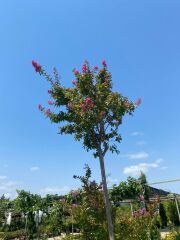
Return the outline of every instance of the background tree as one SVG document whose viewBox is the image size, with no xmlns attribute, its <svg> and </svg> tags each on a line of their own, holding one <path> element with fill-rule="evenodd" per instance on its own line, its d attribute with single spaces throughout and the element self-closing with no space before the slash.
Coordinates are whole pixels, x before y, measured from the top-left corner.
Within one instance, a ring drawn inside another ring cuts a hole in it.
<svg viewBox="0 0 180 240">
<path fill-rule="evenodd" d="M 11 203 L 10 199 L 6 198 L 3 194 L 0 199 L 0 228 L 3 226 L 6 221 L 6 219 L 5 214 L 8 213 L 8 212 L 11 208 L 12 207 L 12 203 Z"/>
<path fill-rule="evenodd" d="M 112 82 L 111 75 L 107 68 L 107 64 L 104 60 L 100 69 L 96 66 L 91 70 L 87 61 L 82 64 L 82 73 L 76 69 L 73 70 L 76 79 L 72 81 L 73 87 L 71 88 L 66 88 L 62 86 L 56 69 L 54 69 L 54 76 L 52 77 L 47 74 L 40 64 L 32 60 L 32 64 L 36 71 L 45 77 L 51 83 L 51 88 L 48 92 L 54 100 L 48 100 L 48 104 L 58 109 L 53 111 L 50 108 L 46 109 L 39 104 L 39 109 L 53 122 L 59 124 L 60 134 L 73 134 L 76 141 L 82 140 L 83 146 L 87 151 L 92 150 L 95 157 L 99 157 L 104 195 L 110 240 L 114 240 L 113 226 L 111 217 L 110 202 L 109 203 L 104 163 L 104 159 L 107 152 L 109 150 L 113 153 L 119 153 L 118 149 L 115 143 L 119 143 L 121 140 L 121 136 L 118 131 L 119 126 L 122 124 L 122 119 L 125 114 L 131 114 L 137 106 L 142 102 L 139 98 L 135 104 L 131 102 L 121 94 L 112 90 Z"/>
<path fill-rule="evenodd" d="M 137 179 L 132 177 L 128 177 L 126 181 L 121 181 L 119 185 L 114 184 L 112 188 L 109 192 L 110 193 L 110 197 L 111 201 L 113 201 L 115 205 L 119 202 L 123 200 L 131 199 L 132 200 L 139 200 L 139 198 L 142 192 L 142 187 L 141 182 Z"/>
<path fill-rule="evenodd" d="M 23 213 L 25 220 L 25 229 L 27 234 L 27 238 L 30 239 L 34 239 L 38 232 L 37 226 L 35 220 L 35 211 L 39 211 L 39 210 L 41 207 L 41 197 L 38 195 L 34 195 L 29 192 L 27 192 L 23 190 L 19 191 L 19 190 L 17 191 L 18 195 L 16 199 L 15 198 L 14 206 L 16 211 L 20 213 Z"/>
<path fill-rule="evenodd" d="M 149 200 L 149 194 L 150 192 L 146 176 L 141 170 L 141 173 L 138 179 L 139 182 L 141 187 L 141 194 L 143 195 L 144 199 L 144 200 L 148 202 Z"/>
<path fill-rule="evenodd" d="M 178 225 L 179 223 L 178 215 L 175 203 L 173 200 L 168 200 L 170 201 L 166 201 L 163 203 L 166 211 L 166 215 L 169 223 L 174 225 Z"/>
<path fill-rule="evenodd" d="M 59 201 L 55 201 L 53 205 L 49 210 L 48 215 L 48 217 L 46 217 L 45 222 L 44 221 L 46 227 L 45 228 L 45 232 L 50 233 L 51 233 L 51 236 L 57 236 L 61 235 L 61 234 L 63 227 L 63 206 L 61 202 Z"/>
<path fill-rule="evenodd" d="M 161 222 L 161 226 L 162 228 L 167 227 L 167 218 L 165 209 L 163 203 L 160 203 L 159 206 L 159 214 Z"/>
</svg>

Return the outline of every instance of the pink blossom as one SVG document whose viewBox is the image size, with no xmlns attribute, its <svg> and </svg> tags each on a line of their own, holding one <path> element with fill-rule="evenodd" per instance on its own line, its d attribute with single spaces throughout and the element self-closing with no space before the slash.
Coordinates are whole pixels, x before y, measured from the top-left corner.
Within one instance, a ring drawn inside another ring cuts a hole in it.
<svg viewBox="0 0 180 240">
<path fill-rule="evenodd" d="M 84 62 L 87 66 L 89 63 L 86 59 Z"/>
<path fill-rule="evenodd" d="M 140 211 L 140 214 L 143 215 L 146 213 L 146 209 L 144 208 L 143 207 Z"/>
<path fill-rule="evenodd" d="M 78 191 L 71 191 L 71 195 L 74 199 L 75 198 L 79 195 Z"/>
<path fill-rule="evenodd" d="M 82 103 L 81 106 L 82 110 L 85 111 L 90 108 L 93 108 L 94 107 L 94 103 L 92 101 L 90 97 L 88 97 L 87 99 L 86 97 L 85 103 Z"/>
<path fill-rule="evenodd" d="M 94 71 L 98 70 L 98 66 L 94 66 Z"/>
<path fill-rule="evenodd" d="M 78 205 L 76 204 L 72 204 L 72 208 L 77 208 Z"/>
<path fill-rule="evenodd" d="M 77 84 L 77 81 L 76 80 L 72 80 L 72 84 L 75 85 Z"/>
<path fill-rule="evenodd" d="M 79 73 L 79 72 L 76 68 L 74 71 L 75 76 L 76 75 L 80 74 Z"/>
<path fill-rule="evenodd" d="M 50 109 L 47 109 L 45 113 L 46 116 L 49 116 L 51 113 Z"/>
<path fill-rule="evenodd" d="M 53 105 L 53 102 L 50 100 L 48 100 L 48 104 L 51 105 Z"/>
<path fill-rule="evenodd" d="M 41 112 L 43 109 L 42 105 L 40 104 L 39 103 L 38 108 Z"/>
<path fill-rule="evenodd" d="M 82 102 L 81 107 L 84 112 L 88 109 L 87 108 L 85 103 L 83 103 Z"/>
<path fill-rule="evenodd" d="M 136 101 L 135 105 L 139 106 L 140 105 L 142 101 L 141 98 L 138 98 Z"/>
<path fill-rule="evenodd" d="M 140 209 L 136 211 L 133 212 L 133 216 L 136 217 L 140 217 L 144 215 L 144 216 L 148 216 L 148 213 L 145 208 L 141 208 L 143 209 Z"/>
<path fill-rule="evenodd" d="M 82 72 L 85 73 L 86 73 L 87 69 L 87 66 L 85 62 L 82 66 Z"/>
<path fill-rule="evenodd" d="M 86 104 L 88 104 L 92 103 L 92 101 L 90 97 L 86 98 L 86 102 L 85 100 Z"/>
<path fill-rule="evenodd" d="M 42 70 L 42 69 L 41 65 L 36 62 L 37 61 L 32 60 L 32 64 L 36 72 L 41 72 Z"/>
<path fill-rule="evenodd" d="M 104 60 L 103 59 L 102 64 L 104 67 L 107 67 L 106 61 Z"/>
<path fill-rule="evenodd" d="M 94 103 L 92 101 L 90 97 L 88 97 L 87 99 L 86 97 L 85 103 L 86 107 L 91 108 L 93 108 L 94 107 Z"/>
</svg>

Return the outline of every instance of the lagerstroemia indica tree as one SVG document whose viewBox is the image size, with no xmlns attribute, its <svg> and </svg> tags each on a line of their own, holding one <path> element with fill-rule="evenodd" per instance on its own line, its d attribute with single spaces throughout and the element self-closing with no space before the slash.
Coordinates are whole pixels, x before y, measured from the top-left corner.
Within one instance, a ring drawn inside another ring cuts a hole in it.
<svg viewBox="0 0 180 240">
<path fill-rule="evenodd" d="M 119 153 L 116 143 L 121 142 L 121 136 L 118 131 L 119 126 L 122 124 L 122 119 L 125 114 L 132 114 L 136 107 L 141 103 L 141 99 L 137 99 L 136 103 L 129 101 L 127 97 L 125 97 L 119 93 L 112 90 L 112 82 L 111 75 L 107 67 L 106 61 L 102 61 L 102 67 L 95 66 L 92 70 L 86 60 L 82 66 L 82 72 L 75 69 L 73 71 L 75 78 L 72 82 L 72 88 L 67 88 L 61 85 L 60 79 L 55 68 L 53 77 L 49 76 L 42 66 L 33 60 L 32 65 L 39 74 L 44 76 L 49 82 L 51 87 L 48 91 L 52 99 L 47 102 L 53 110 L 49 108 L 47 109 L 41 105 L 39 105 L 39 109 L 45 116 L 51 120 L 51 122 L 59 124 L 59 129 L 61 134 L 70 134 L 74 136 L 75 140 L 83 142 L 83 146 L 87 151 L 92 150 L 95 158 L 99 158 L 102 178 L 102 182 L 105 202 L 107 219 L 109 232 L 109 239 L 114 240 L 114 235 L 109 198 L 108 199 L 108 194 L 104 163 L 104 159 L 108 150 L 112 152 Z"/>
</svg>

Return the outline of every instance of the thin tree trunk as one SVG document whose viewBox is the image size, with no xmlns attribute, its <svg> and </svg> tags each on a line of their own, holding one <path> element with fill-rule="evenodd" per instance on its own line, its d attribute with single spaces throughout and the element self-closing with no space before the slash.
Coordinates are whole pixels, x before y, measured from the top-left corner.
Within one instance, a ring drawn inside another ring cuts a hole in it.
<svg viewBox="0 0 180 240">
<path fill-rule="evenodd" d="M 105 172 L 104 159 L 103 155 L 101 150 L 98 151 L 98 152 L 100 164 L 102 180 L 103 188 L 104 199 L 105 201 L 106 213 L 108 225 L 109 236 L 109 240 L 114 240 L 114 232 L 112 220 L 111 213 L 110 201 L 109 201 L 107 185 Z"/>
</svg>

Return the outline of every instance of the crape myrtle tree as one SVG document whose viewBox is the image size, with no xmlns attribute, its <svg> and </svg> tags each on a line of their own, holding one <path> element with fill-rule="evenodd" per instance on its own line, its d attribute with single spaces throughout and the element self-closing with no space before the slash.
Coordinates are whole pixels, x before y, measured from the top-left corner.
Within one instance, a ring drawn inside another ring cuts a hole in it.
<svg viewBox="0 0 180 240">
<path fill-rule="evenodd" d="M 82 72 L 75 69 L 73 70 L 74 76 L 74 80 L 72 80 L 72 87 L 64 87 L 61 83 L 57 70 L 55 69 L 52 77 L 48 74 L 41 65 L 34 61 L 31 62 L 36 72 L 45 77 L 49 82 L 51 87 L 48 91 L 52 100 L 47 101 L 51 108 L 46 108 L 39 104 L 39 109 L 45 116 L 51 120 L 51 122 L 59 124 L 59 130 L 60 134 L 70 134 L 74 136 L 75 140 L 82 141 L 84 147 L 87 151 L 92 150 L 95 158 L 99 158 L 104 196 L 109 233 L 109 239 L 112 240 L 114 239 L 113 227 L 111 215 L 110 203 L 108 198 L 108 194 L 105 171 L 104 160 L 106 154 L 108 150 L 112 152 L 119 153 L 116 143 L 121 142 L 121 136 L 118 131 L 119 126 L 122 124 L 122 119 L 125 114 L 132 114 L 136 107 L 141 103 L 141 99 L 137 99 L 136 104 L 130 101 L 120 93 L 112 91 L 112 83 L 111 74 L 108 70 L 105 59 L 102 62 L 102 67 L 95 66 L 91 69 L 87 61 L 84 62 L 82 66 Z"/>
</svg>

